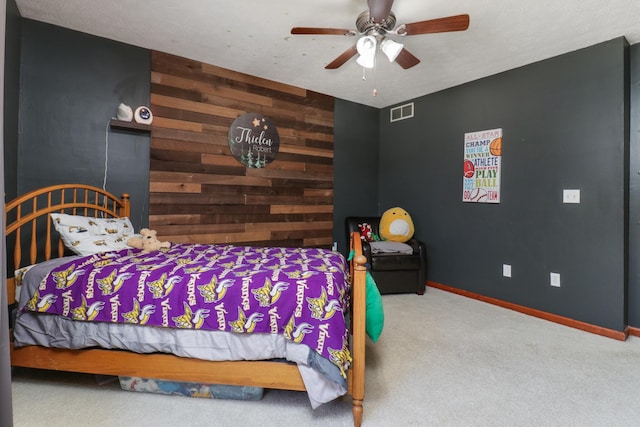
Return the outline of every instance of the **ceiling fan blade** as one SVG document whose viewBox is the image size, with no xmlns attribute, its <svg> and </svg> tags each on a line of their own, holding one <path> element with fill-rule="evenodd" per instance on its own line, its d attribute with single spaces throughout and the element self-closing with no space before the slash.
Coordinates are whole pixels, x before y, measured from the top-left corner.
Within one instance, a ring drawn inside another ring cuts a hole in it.
<svg viewBox="0 0 640 427">
<path fill-rule="evenodd" d="M 348 49 L 327 65 L 326 64 L 325 69 L 337 69 L 350 59 L 357 54 L 357 50 L 355 45 Z"/>
<path fill-rule="evenodd" d="M 394 0 L 367 0 L 368 5 L 369 9 L 369 15 L 373 20 L 374 22 L 379 23 L 387 19 L 390 14 L 391 10 Z"/>
<path fill-rule="evenodd" d="M 434 33 L 458 31 L 462 31 L 467 29 L 469 25 L 469 15 L 464 14 L 447 17 L 422 21 L 402 25 L 398 27 L 398 34 L 403 35 L 413 35 Z"/>
<path fill-rule="evenodd" d="M 420 60 L 412 54 L 405 48 L 403 48 L 400 53 L 394 61 L 399 64 L 402 68 L 407 69 L 412 67 L 418 64 Z"/>
<path fill-rule="evenodd" d="M 291 34 L 312 35 L 338 35 L 353 36 L 356 34 L 355 30 L 346 29 L 330 28 L 299 27 L 293 27 L 291 30 Z"/>
</svg>

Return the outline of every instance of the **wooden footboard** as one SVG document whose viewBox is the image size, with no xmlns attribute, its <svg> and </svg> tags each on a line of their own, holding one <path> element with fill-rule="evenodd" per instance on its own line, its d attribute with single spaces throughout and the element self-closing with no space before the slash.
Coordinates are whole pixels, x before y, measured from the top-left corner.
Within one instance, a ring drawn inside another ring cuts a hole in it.
<svg viewBox="0 0 640 427">
<path fill-rule="evenodd" d="M 67 350 L 35 346 L 16 348 L 11 345 L 11 366 L 118 376 L 133 376 L 169 380 L 245 386 L 304 391 L 305 387 L 296 365 L 269 361 L 249 361 L 215 362 L 179 357 L 168 354 L 142 354 L 126 351 L 98 349 Z M 81 185 L 66 185 L 52 187 L 32 192 L 6 205 L 6 240 L 14 244 L 14 269 L 56 256 L 51 251 L 51 227 L 48 215 L 52 212 L 62 212 L 90 216 L 104 215 L 113 217 L 129 215 L 129 203 L 128 196 L 118 199 L 96 187 Z M 350 267 L 352 285 L 351 306 L 351 351 L 353 360 L 348 373 L 348 391 L 353 400 L 353 417 L 355 427 L 362 423 L 365 380 L 365 359 L 366 259 L 362 254 L 359 235 L 355 232 L 351 237 L 351 247 L 355 252 Z M 15 300 L 14 280 L 10 277 L 7 281 L 10 303 Z M 26 247 L 22 245 L 23 234 L 29 236 L 27 257 L 23 256 Z M 63 255 L 62 243 L 58 243 L 57 257 Z M 21 232 L 24 228 L 29 228 L 27 233 Z M 44 232 L 38 231 L 42 225 Z"/>
</svg>

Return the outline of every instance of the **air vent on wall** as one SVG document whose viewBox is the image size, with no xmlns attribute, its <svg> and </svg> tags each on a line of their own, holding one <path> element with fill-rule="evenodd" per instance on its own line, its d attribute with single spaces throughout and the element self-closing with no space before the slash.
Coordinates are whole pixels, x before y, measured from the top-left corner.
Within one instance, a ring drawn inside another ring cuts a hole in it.
<svg viewBox="0 0 640 427">
<path fill-rule="evenodd" d="M 397 107 L 391 108 L 390 113 L 390 122 L 393 122 L 410 118 L 414 116 L 414 103 L 408 103 L 410 104 L 405 104 Z"/>
</svg>

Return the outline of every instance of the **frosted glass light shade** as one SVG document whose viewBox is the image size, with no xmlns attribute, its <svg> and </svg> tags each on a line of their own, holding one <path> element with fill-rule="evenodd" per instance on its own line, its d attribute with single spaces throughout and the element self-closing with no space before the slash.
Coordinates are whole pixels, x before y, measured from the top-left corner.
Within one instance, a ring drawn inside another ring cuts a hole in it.
<svg viewBox="0 0 640 427">
<path fill-rule="evenodd" d="M 359 39 L 356 45 L 356 48 L 359 54 L 359 56 L 356 60 L 357 63 L 363 67 L 368 68 L 374 68 L 377 40 L 372 36 L 364 36 Z"/>
<path fill-rule="evenodd" d="M 390 61 L 391 62 L 395 61 L 395 60 L 404 47 L 404 45 L 396 42 L 390 39 L 386 39 L 381 43 L 380 48 Z"/>
</svg>

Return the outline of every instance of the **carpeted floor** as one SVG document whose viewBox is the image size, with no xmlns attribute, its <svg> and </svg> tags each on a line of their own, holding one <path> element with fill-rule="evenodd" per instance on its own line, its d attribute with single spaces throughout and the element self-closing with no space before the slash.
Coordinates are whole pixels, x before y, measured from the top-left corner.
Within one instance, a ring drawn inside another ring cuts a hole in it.
<svg viewBox="0 0 640 427">
<path fill-rule="evenodd" d="M 383 297 L 385 309 L 385 329 L 378 343 L 367 342 L 367 380 L 363 426 L 564 426 L 640 426 L 640 338 L 632 337 L 622 342 L 573 329 L 429 287 L 425 295 L 387 295 Z M 92 376 L 15 369 L 13 373 L 12 393 L 15 426 L 162 426 L 352 426 L 350 399 L 343 398 L 312 411 L 305 393 L 267 390 L 260 401 L 215 400 L 130 392 L 121 390 L 117 381 L 100 383 Z"/>
</svg>

